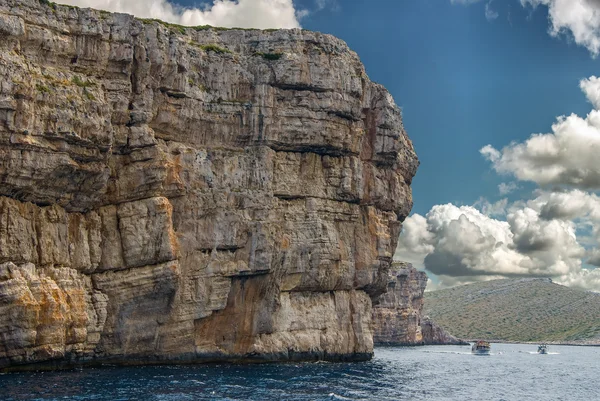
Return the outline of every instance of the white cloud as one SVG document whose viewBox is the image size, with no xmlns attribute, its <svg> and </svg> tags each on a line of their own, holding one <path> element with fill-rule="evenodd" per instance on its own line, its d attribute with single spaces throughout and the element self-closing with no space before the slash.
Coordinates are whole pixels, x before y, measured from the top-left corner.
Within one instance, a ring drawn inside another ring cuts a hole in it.
<svg viewBox="0 0 600 401">
<path fill-rule="evenodd" d="M 540 217 L 547 220 L 554 219 L 570 220 L 576 224 L 578 230 L 589 233 L 588 235 L 580 235 L 579 242 L 587 246 L 586 254 L 584 258 L 585 263 L 595 266 L 600 266 L 600 197 L 594 193 L 590 193 L 578 190 L 566 192 L 557 192 L 543 193 L 537 198 L 528 203 L 540 211 Z"/>
<path fill-rule="evenodd" d="M 600 152 L 600 110 L 592 110 L 585 119 L 574 114 L 560 117 L 552 127 L 552 133 L 544 134 L 535 134 L 523 143 L 512 143 L 499 151 L 490 145 L 483 147 L 479 152 L 492 163 L 494 169 L 500 173 L 514 175 L 517 179 L 525 181 L 532 181 L 540 185 L 561 185 L 587 189 L 600 189 L 600 164 L 597 159 Z M 597 107 L 600 100 L 600 82 L 595 76 L 581 81 L 580 85 L 591 103 Z"/>
<path fill-rule="evenodd" d="M 533 7 L 544 6 L 548 8 L 549 17 L 551 25 L 548 32 L 553 36 L 568 35 L 577 44 L 587 48 L 595 58 L 600 52 L 600 0 L 520 0 L 522 7 L 531 6 Z M 491 1 L 486 3 L 485 12 L 487 20 L 492 20 L 498 18 L 498 13 L 491 9 Z M 457 4 L 470 5 L 478 2 L 481 0 L 451 0 L 451 4 Z"/>
<path fill-rule="evenodd" d="M 485 215 L 493 217 L 494 216 L 502 216 L 506 215 L 506 211 L 508 203 L 508 199 L 505 198 L 493 203 L 489 202 L 486 198 L 481 197 L 473 206 L 479 210 Z"/>
<path fill-rule="evenodd" d="M 513 192 L 519 189 L 519 185 L 513 182 L 509 182 L 511 183 L 502 183 L 498 185 L 499 194 L 503 196 Z"/>
<path fill-rule="evenodd" d="M 580 87 L 585 94 L 588 99 L 595 109 L 600 110 L 600 78 L 593 76 L 588 79 L 583 79 L 580 83 Z"/>
<path fill-rule="evenodd" d="M 328 8 L 334 11 L 338 11 L 340 9 L 340 5 L 339 5 L 337 0 L 315 0 L 316 6 L 316 11 L 320 11 L 326 8 Z"/>
<path fill-rule="evenodd" d="M 211 6 L 204 8 L 184 8 L 173 4 L 166 0 L 62 0 L 61 3 L 83 7 L 88 7 L 115 12 L 129 13 L 138 17 L 159 19 L 169 22 L 189 26 L 206 25 L 247 28 L 296 28 L 301 27 L 298 20 L 305 12 L 296 10 L 292 0 L 214 0 Z"/>
<path fill-rule="evenodd" d="M 586 269 L 583 264 L 600 266 L 600 196 L 588 190 L 600 190 L 600 164 L 597 160 L 600 152 L 600 78 L 592 77 L 580 81 L 580 87 L 594 108 L 585 118 L 574 115 L 559 117 L 549 133 L 533 135 L 523 143 L 513 142 L 499 151 L 490 145 L 484 146 L 480 151 L 498 173 L 514 175 L 518 180 L 531 181 L 543 186 L 552 187 L 552 191 L 536 189 L 533 199 L 506 204 L 506 199 L 493 203 L 481 198 L 476 204 L 482 211 L 478 214 L 471 208 L 448 205 L 436 206 L 425 217 L 427 224 L 419 224 L 421 228 L 426 227 L 427 232 L 420 235 L 412 234 L 413 238 L 420 238 L 434 250 L 421 254 L 425 268 L 443 278 L 436 284 L 440 286 L 472 281 L 474 275 L 477 280 L 488 279 L 494 276 L 546 276 L 561 284 L 600 291 L 600 269 Z M 503 196 L 518 188 L 517 183 L 501 183 L 498 190 Z M 441 230 L 438 221 L 443 221 L 445 229 Z"/>
<path fill-rule="evenodd" d="M 501 153 L 490 145 L 489 144 L 480 149 L 480 153 L 489 160 L 493 162 L 495 162 L 501 158 Z"/>
<path fill-rule="evenodd" d="M 491 21 L 497 19 L 499 16 L 498 12 L 497 12 L 491 8 L 492 1 L 489 1 L 485 6 L 485 16 L 488 21 Z"/>
<path fill-rule="evenodd" d="M 600 249 L 596 248 L 592 249 L 590 249 L 586 254 L 586 263 L 587 263 L 594 266 L 600 266 Z"/>
<path fill-rule="evenodd" d="M 551 25 L 549 32 L 554 36 L 558 36 L 562 34 L 569 34 L 577 44 L 585 47 L 591 52 L 594 57 L 598 55 L 600 51 L 600 1 L 596 0 L 520 0 L 523 6 L 530 5 L 534 7 L 541 5 L 547 6 Z"/>
<path fill-rule="evenodd" d="M 600 291 L 600 270 L 589 270 L 582 267 L 582 259 L 591 264 L 600 264 L 600 250 L 590 249 L 586 251 L 579 241 L 576 233 L 579 224 L 589 225 L 595 232 L 597 246 L 600 221 L 600 197 L 577 190 L 563 193 L 539 192 L 537 197 L 527 202 L 517 202 L 507 206 L 506 219 L 493 218 L 470 206 L 436 205 L 425 216 L 413 215 L 406 220 L 405 227 L 411 227 L 401 235 L 397 257 L 401 259 L 406 255 L 410 256 L 417 266 L 421 266 L 436 275 L 436 288 L 440 288 L 478 281 L 507 277 L 551 277 L 556 283 Z"/>
<path fill-rule="evenodd" d="M 598 292 L 600 291 L 600 269 L 582 269 L 582 270 L 559 277 L 555 279 L 555 283 L 556 282 L 563 285 L 581 288 L 587 290 Z"/>
<path fill-rule="evenodd" d="M 529 202 L 529 205 L 539 211 L 541 217 L 547 220 L 555 219 L 568 220 L 582 219 L 589 220 L 593 222 L 600 223 L 600 198 L 595 194 L 586 192 L 579 190 L 564 192 L 543 192 L 535 199 Z"/>
<path fill-rule="evenodd" d="M 435 237 L 434 233 L 429 232 L 427 225 L 427 219 L 419 214 L 414 214 L 405 220 L 402 227 L 401 244 L 397 249 L 395 255 L 395 259 L 405 261 L 411 263 L 420 269 L 424 268 L 423 262 L 424 256 L 433 251 L 434 247 L 432 244 Z"/>
<path fill-rule="evenodd" d="M 485 7 L 485 16 L 488 21 L 492 21 L 498 18 L 499 17 L 499 13 L 492 8 L 492 4 L 494 0 L 490 0 L 486 2 Z M 450 0 L 452 4 L 470 5 L 473 4 L 480 2 L 480 0 Z"/>
</svg>

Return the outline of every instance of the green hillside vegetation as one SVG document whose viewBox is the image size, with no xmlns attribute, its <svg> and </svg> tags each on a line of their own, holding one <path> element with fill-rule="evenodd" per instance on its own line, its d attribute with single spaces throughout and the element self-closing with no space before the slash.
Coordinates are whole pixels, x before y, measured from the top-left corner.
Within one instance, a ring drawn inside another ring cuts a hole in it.
<svg viewBox="0 0 600 401">
<path fill-rule="evenodd" d="M 600 343 L 600 294 L 567 287 L 552 283 L 550 279 L 505 279 L 478 283 L 425 293 L 424 313 L 453 335 L 466 339 L 479 339 L 530 342 L 563 342 Z"/>
</svg>

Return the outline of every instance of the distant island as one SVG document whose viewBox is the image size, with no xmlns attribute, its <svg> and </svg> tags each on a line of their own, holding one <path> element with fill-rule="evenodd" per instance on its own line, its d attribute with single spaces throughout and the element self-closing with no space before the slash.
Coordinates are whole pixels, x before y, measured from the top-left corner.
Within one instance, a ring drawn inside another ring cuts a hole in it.
<svg viewBox="0 0 600 401">
<path fill-rule="evenodd" d="M 481 339 L 512 342 L 546 342 L 587 345 L 600 345 L 600 294 L 562 286 L 554 283 L 549 279 L 505 279 L 478 283 L 425 293 L 424 313 L 450 332 L 459 337 L 467 339 Z"/>
</svg>

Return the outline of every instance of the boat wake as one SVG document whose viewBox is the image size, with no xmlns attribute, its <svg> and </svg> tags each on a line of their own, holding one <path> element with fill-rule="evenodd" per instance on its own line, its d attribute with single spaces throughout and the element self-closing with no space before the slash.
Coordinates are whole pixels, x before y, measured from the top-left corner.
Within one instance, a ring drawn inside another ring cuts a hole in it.
<svg viewBox="0 0 600 401">
<path fill-rule="evenodd" d="M 427 350 L 429 351 L 421 351 L 425 353 L 444 354 L 448 354 L 465 355 L 471 355 L 471 352 L 467 352 L 449 351 L 431 351 Z"/>
<path fill-rule="evenodd" d="M 541 354 L 537 352 L 533 351 L 527 351 L 529 352 L 524 351 L 520 351 L 520 352 L 533 355 L 560 355 L 560 353 L 556 352 L 548 352 L 545 354 Z"/>
<path fill-rule="evenodd" d="M 466 355 L 478 355 L 471 352 L 448 351 L 421 351 L 426 353 L 445 354 Z M 481 354 L 479 355 L 484 356 L 503 355 L 503 352 L 491 352 L 488 354 Z"/>
</svg>

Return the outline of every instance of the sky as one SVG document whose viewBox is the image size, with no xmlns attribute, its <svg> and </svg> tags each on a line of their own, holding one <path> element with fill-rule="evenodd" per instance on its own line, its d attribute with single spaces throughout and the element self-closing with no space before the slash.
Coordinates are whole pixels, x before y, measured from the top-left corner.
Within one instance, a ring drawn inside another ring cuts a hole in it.
<svg viewBox="0 0 600 401">
<path fill-rule="evenodd" d="M 68 4 L 129 13 L 187 25 L 269 28 L 302 28 L 330 33 L 344 40 L 359 54 L 371 79 L 386 86 L 402 109 L 405 127 L 422 163 L 413 182 L 414 209 L 405 223 L 395 257 L 412 263 L 430 274 L 429 290 L 502 277 L 549 277 L 562 284 L 600 292 L 600 222 L 600 78 L 600 0 L 206 0 L 62 0 Z"/>
</svg>

